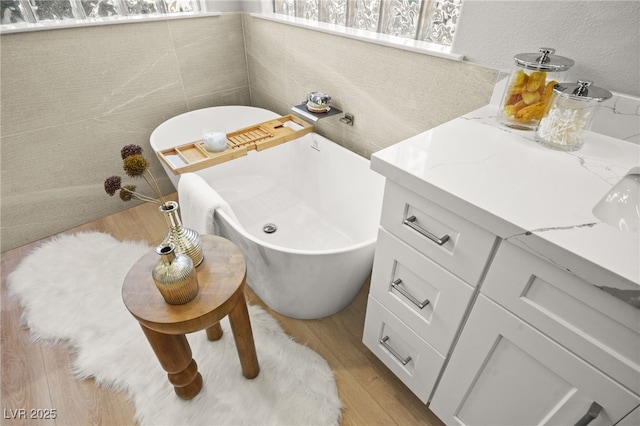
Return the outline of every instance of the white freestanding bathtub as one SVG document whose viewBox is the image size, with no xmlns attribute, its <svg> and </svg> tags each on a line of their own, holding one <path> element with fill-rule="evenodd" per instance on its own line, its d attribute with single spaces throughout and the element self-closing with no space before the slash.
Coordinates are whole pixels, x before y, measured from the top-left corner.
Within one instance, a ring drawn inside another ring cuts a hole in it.
<svg viewBox="0 0 640 426">
<path fill-rule="evenodd" d="M 371 272 L 382 201 L 384 178 L 370 170 L 368 160 L 315 133 L 310 134 L 262 151 L 252 151 L 246 156 L 200 170 L 196 172 L 223 197 L 234 212 L 237 221 L 217 209 L 213 219 L 221 234 L 239 246 L 245 255 L 248 269 L 247 283 L 270 308 L 286 316 L 303 319 L 321 318 L 338 312 L 351 302 Z M 207 108 L 183 114 L 161 124 L 151 135 L 151 145 L 155 152 L 200 139 L 202 128 L 217 129 L 229 132 L 278 117 L 271 111 L 252 107 L 232 106 Z M 163 163 L 166 171 L 177 189 L 179 178 Z"/>
</svg>

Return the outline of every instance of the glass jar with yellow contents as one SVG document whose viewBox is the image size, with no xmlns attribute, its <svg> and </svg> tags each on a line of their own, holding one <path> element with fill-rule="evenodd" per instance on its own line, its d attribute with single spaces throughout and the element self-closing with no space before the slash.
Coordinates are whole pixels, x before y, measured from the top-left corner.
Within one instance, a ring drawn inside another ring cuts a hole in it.
<svg viewBox="0 0 640 426">
<path fill-rule="evenodd" d="M 514 56 L 515 65 L 510 77 L 500 106 L 498 119 L 503 124 L 509 127 L 525 130 L 535 130 L 540 121 L 544 117 L 550 106 L 553 99 L 553 86 L 560 81 L 564 81 L 568 70 L 574 65 L 574 61 L 568 58 L 554 55 L 556 49 L 550 48 L 540 48 L 538 53 L 523 53 Z"/>
</svg>

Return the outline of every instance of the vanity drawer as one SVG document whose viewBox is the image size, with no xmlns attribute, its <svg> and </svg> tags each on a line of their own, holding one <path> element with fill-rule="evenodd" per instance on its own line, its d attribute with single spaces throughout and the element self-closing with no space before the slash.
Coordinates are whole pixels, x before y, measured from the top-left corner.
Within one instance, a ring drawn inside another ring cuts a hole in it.
<svg viewBox="0 0 640 426">
<path fill-rule="evenodd" d="M 483 293 L 510 311 L 572 351 L 636 393 L 640 395 L 640 311 L 589 283 L 527 251 L 508 242 L 503 242 L 497 252 L 482 287 Z"/>
<path fill-rule="evenodd" d="M 422 253 L 423 253 L 473 286 L 477 285 L 485 268 L 496 239 L 494 235 L 457 215 L 435 204 L 415 193 L 387 179 L 386 184 L 381 219 L 381 226 Z"/>
<path fill-rule="evenodd" d="M 363 342 L 422 402 L 427 403 L 444 362 L 444 357 L 424 341 L 396 317 L 376 301 L 373 297 L 369 296 L 363 338 Z"/>
<path fill-rule="evenodd" d="M 456 334 L 473 292 L 473 288 L 411 247 L 405 244 L 381 228 L 379 232 L 371 282 L 370 293 L 378 301 L 406 324 L 423 339 L 442 354 L 446 355 Z"/>
</svg>

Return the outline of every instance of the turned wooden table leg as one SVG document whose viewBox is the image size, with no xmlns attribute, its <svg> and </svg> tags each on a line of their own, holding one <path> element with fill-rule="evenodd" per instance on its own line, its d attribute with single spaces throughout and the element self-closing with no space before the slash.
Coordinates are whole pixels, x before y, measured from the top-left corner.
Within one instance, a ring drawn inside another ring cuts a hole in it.
<svg viewBox="0 0 640 426">
<path fill-rule="evenodd" d="M 243 295 L 241 299 L 229 313 L 229 319 L 241 365 L 244 376 L 249 379 L 255 378 L 259 372 L 259 368 L 252 331 L 251 325 L 246 303 Z"/>
<path fill-rule="evenodd" d="M 202 388 L 203 381 L 201 375 L 198 371 L 196 362 L 192 358 L 192 353 L 185 335 L 172 335 L 160 333 L 141 325 L 142 329 L 157 357 L 162 367 L 168 374 L 169 381 L 173 384 L 175 392 L 181 399 L 190 399 L 196 396 Z"/>
<path fill-rule="evenodd" d="M 220 323 L 219 322 L 211 326 L 206 329 L 206 333 L 209 341 L 214 341 L 218 340 L 222 337 L 223 333 Z"/>
</svg>

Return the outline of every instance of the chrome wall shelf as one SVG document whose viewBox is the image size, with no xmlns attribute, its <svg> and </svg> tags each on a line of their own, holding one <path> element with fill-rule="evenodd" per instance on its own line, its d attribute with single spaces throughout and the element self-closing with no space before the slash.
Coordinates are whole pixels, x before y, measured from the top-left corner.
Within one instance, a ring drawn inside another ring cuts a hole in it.
<svg viewBox="0 0 640 426">
<path fill-rule="evenodd" d="M 342 111 L 332 106 L 328 112 L 322 113 L 314 113 L 307 110 L 306 106 L 306 102 L 304 102 L 299 105 L 294 106 L 290 109 L 294 112 L 306 118 L 315 122 L 320 119 L 325 118 L 336 115 L 342 113 Z"/>
</svg>

